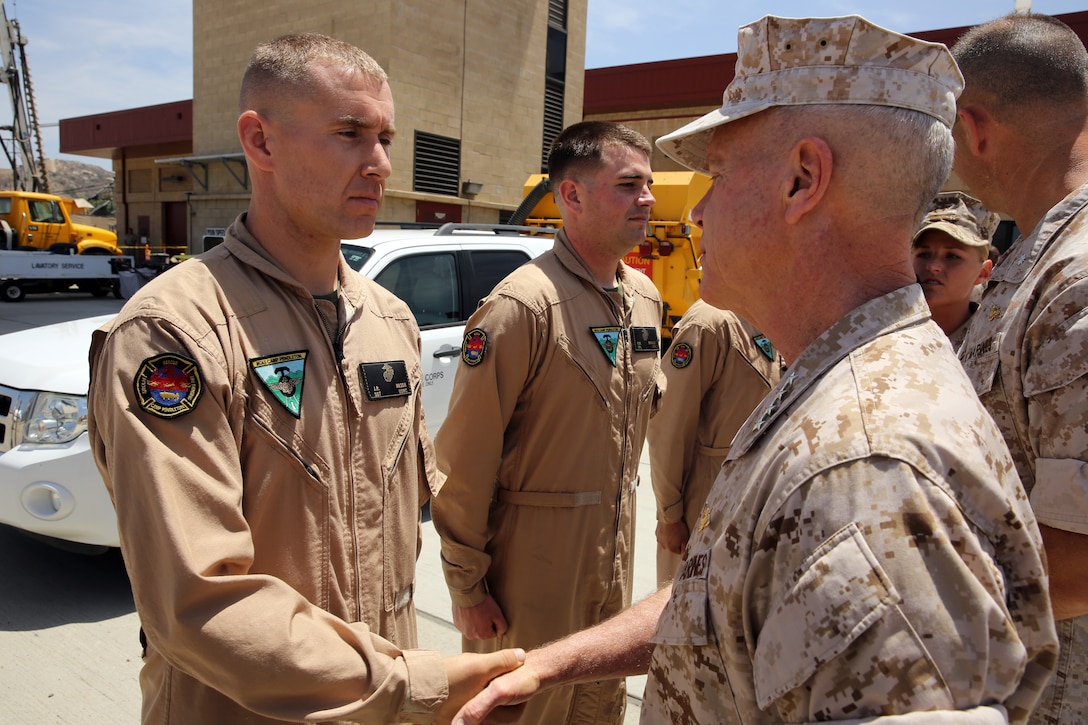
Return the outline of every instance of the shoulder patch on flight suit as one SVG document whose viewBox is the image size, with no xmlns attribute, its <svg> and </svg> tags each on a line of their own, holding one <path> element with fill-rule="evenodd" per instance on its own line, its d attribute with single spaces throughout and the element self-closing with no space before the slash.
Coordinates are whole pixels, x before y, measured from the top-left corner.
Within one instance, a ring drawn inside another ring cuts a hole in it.
<svg viewBox="0 0 1088 725">
<path fill-rule="evenodd" d="M 249 360 L 250 366 L 258 378 L 273 395 L 275 399 L 298 419 L 300 414 L 306 359 L 309 351 L 295 351 L 297 352 L 282 353 Z"/>
<path fill-rule="evenodd" d="M 602 327 L 591 327 L 590 330 L 595 337 L 600 347 L 612 366 L 616 367 L 616 356 L 623 328 L 618 326 L 606 326 Z"/>
<path fill-rule="evenodd" d="M 657 327 L 649 327 L 633 326 L 630 328 L 631 334 L 632 344 L 634 352 L 656 352 L 660 351 L 660 345 Z"/>
<path fill-rule="evenodd" d="M 775 359 L 775 352 L 773 346 L 769 340 L 765 335 L 761 334 L 752 338 L 753 341 L 767 358 L 772 361 Z"/>
<path fill-rule="evenodd" d="M 674 367 L 680 369 L 689 365 L 693 357 L 693 350 L 690 344 L 684 342 L 680 342 L 673 345 L 672 349 L 671 362 Z"/>
<path fill-rule="evenodd" d="M 405 362 L 402 360 L 370 363 L 361 363 L 360 368 L 364 382 L 364 387 L 368 398 L 373 401 L 391 397 L 403 397 L 411 394 L 411 385 Z"/>
<path fill-rule="evenodd" d="M 474 366 L 478 364 L 482 361 L 486 351 L 487 341 L 487 335 L 482 329 L 474 328 L 466 333 L 463 341 L 461 357 L 463 362 L 467 365 Z"/>
<path fill-rule="evenodd" d="M 137 371 L 133 382 L 134 390 L 140 409 L 158 417 L 168 419 L 181 416 L 193 410 L 203 393 L 203 379 L 196 362 L 184 356 L 171 353 L 165 353 L 145 359 Z"/>
</svg>

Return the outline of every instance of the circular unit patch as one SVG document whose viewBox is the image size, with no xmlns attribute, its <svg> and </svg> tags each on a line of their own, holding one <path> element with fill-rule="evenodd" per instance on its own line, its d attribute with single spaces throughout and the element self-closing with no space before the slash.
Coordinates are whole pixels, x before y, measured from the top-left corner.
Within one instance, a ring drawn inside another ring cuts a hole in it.
<svg viewBox="0 0 1088 725">
<path fill-rule="evenodd" d="M 463 343 L 461 358 L 465 364 L 472 366 L 478 365 L 482 361 L 486 351 L 487 341 L 487 336 L 485 332 L 477 327 L 465 334 Z"/>
<path fill-rule="evenodd" d="M 671 362 L 675 368 L 684 368 L 691 362 L 693 355 L 692 347 L 687 343 L 681 342 L 674 345 L 672 349 Z"/>
<path fill-rule="evenodd" d="M 194 409 L 203 391 L 203 380 L 196 362 L 184 356 L 176 354 L 160 354 L 147 359 L 141 365 L 136 374 L 133 382 L 134 390 L 140 408 L 155 416 L 168 419 L 178 417 L 190 412 Z"/>
</svg>

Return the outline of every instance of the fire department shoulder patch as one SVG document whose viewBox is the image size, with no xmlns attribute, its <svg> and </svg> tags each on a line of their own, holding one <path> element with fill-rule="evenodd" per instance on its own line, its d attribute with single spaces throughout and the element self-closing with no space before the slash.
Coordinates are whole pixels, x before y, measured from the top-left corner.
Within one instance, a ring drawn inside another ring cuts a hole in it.
<svg viewBox="0 0 1088 725">
<path fill-rule="evenodd" d="M 134 391 L 140 408 L 155 416 L 168 419 L 185 415 L 194 409 L 203 392 L 203 379 L 196 362 L 182 355 L 169 353 L 154 356 L 145 360 L 138 369 L 133 381 Z"/>
<path fill-rule="evenodd" d="M 462 347 L 462 352 L 461 356 L 464 363 L 470 366 L 474 366 L 480 363 L 483 359 L 487 345 L 487 335 L 482 329 L 474 328 L 465 334 Z"/>
<path fill-rule="evenodd" d="M 689 343 L 681 342 L 674 345 L 672 349 L 671 362 L 675 368 L 684 368 L 691 362 L 693 355 L 693 350 Z"/>
</svg>

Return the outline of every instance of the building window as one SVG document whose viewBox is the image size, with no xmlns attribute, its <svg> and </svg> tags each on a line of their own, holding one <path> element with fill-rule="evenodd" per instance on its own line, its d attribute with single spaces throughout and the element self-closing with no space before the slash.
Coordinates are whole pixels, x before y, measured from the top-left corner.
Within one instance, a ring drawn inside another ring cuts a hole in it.
<svg viewBox="0 0 1088 725">
<path fill-rule="evenodd" d="M 424 132 L 416 130 L 414 140 L 413 181 L 413 191 L 454 196 L 459 196 L 460 174 L 461 141 L 457 139 Z"/>
<path fill-rule="evenodd" d="M 549 0 L 548 9 L 548 22 L 550 26 L 565 29 L 567 25 L 567 0 Z"/>
<path fill-rule="evenodd" d="M 564 128 L 564 108 L 565 82 L 549 78 L 546 82 L 544 104 L 544 111 L 541 168 L 541 173 L 547 173 L 547 162 L 552 143 Z"/>
<path fill-rule="evenodd" d="M 567 41 L 567 0 L 549 0 L 548 10 L 547 48 L 545 62 L 546 75 L 544 93 L 544 110 L 541 167 L 541 173 L 547 173 L 547 161 L 552 143 L 564 127 Z"/>
</svg>

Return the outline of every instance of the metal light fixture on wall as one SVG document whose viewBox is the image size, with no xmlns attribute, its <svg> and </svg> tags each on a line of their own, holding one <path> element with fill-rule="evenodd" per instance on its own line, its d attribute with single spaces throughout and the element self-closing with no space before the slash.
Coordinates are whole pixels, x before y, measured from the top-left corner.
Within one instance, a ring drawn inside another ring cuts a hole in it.
<svg viewBox="0 0 1088 725">
<path fill-rule="evenodd" d="M 482 183 L 469 180 L 464 180 L 461 185 L 461 192 L 463 196 L 470 197 L 474 197 L 482 191 L 483 187 Z"/>
</svg>

